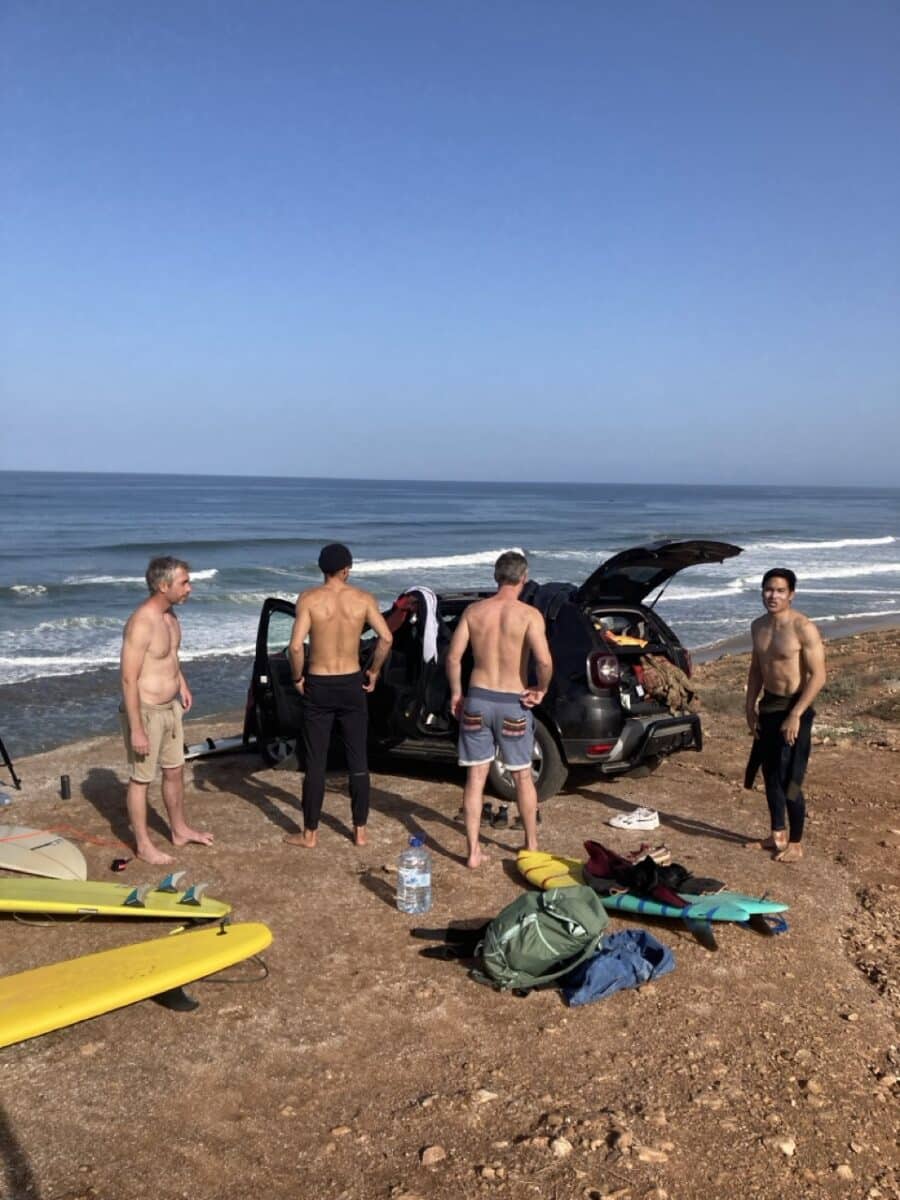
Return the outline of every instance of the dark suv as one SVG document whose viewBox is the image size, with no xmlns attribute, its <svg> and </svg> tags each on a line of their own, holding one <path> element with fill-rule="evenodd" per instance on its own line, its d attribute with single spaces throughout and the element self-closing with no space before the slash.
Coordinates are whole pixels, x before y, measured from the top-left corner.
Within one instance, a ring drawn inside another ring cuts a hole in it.
<svg viewBox="0 0 900 1200">
<path fill-rule="evenodd" d="M 644 689 L 643 656 L 658 656 L 690 675 L 690 654 L 645 598 L 687 566 L 720 562 L 741 552 L 739 547 L 718 541 L 661 542 L 626 550 L 605 561 L 582 585 L 527 582 L 521 598 L 543 612 L 554 665 L 552 683 L 536 713 L 533 769 L 540 799 L 548 799 L 563 787 L 570 765 L 587 764 L 606 777 L 657 764 L 664 755 L 703 748 L 700 715 L 687 711 L 673 711 Z M 467 605 L 492 593 L 472 591 L 440 594 L 435 611 L 427 591 L 409 590 L 384 614 L 394 633 L 393 646 L 377 686 L 369 698 L 369 738 L 372 751 L 392 751 L 421 758 L 456 760 L 457 725 L 451 716 L 444 660 L 454 625 Z M 302 718 L 302 702 L 292 683 L 287 654 L 295 606 L 278 598 L 267 598 L 262 607 L 244 731 L 245 742 L 255 736 L 264 759 L 273 764 L 294 750 Z M 496 761 L 490 773 L 494 788 L 504 799 L 514 796 L 513 782 Z M 360 660 L 365 667 L 373 645 L 369 632 L 362 638 Z M 462 673 L 465 685 L 472 665 L 467 655 Z"/>
</svg>

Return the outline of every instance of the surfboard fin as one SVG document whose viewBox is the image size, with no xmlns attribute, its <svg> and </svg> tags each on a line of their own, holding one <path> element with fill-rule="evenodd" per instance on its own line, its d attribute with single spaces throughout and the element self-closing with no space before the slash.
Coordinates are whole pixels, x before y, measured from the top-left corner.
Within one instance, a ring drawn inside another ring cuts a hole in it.
<svg viewBox="0 0 900 1200">
<path fill-rule="evenodd" d="M 167 874 L 160 884 L 156 887 L 155 891 L 162 893 L 177 893 L 181 879 L 187 874 L 186 870 L 181 870 Z"/>
<path fill-rule="evenodd" d="M 202 882 L 191 886 L 177 902 L 181 905 L 196 906 L 200 905 L 203 893 L 208 886 L 208 882 Z"/>
<path fill-rule="evenodd" d="M 681 919 L 687 928 L 704 948 L 710 951 L 717 951 L 718 945 L 710 921 L 699 918 L 686 916 Z"/>
<path fill-rule="evenodd" d="M 765 936 L 773 936 L 787 932 L 789 927 L 787 921 L 781 914 L 765 913 L 758 913 L 750 915 L 746 922 L 742 923 L 748 928 Z"/>
<path fill-rule="evenodd" d="M 158 994 L 151 998 L 157 1003 L 171 1011 L 178 1012 L 191 1012 L 200 1007 L 200 1002 L 185 991 L 184 986 L 182 985 Z"/>
<path fill-rule="evenodd" d="M 147 894 L 151 888 L 151 884 L 143 884 L 132 889 L 123 902 L 124 906 L 129 907 L 141 908 L 145 907 L 145 899 Z"/>
</svg>

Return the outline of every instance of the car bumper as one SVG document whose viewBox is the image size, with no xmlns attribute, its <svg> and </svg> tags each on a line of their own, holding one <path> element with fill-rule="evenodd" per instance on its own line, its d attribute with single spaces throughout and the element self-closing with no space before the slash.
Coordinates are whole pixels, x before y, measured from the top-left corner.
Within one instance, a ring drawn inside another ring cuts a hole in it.
<svg viewBox="0 0 900 1200">
<path fill-rule="evenodd" d="M 564 739 L 563 746 L 566 758 L 570 764 L 594 764 L 603 774 L 613 774 L 628 770 L 648 760 L 684 750 L 702 750 L 702 725 L 698 714 L 687 714 L 682 716 L 657 716 L 631 717 L 624 724 L 617 739 L 613 742 L 600 739 Z"/>
</svg>

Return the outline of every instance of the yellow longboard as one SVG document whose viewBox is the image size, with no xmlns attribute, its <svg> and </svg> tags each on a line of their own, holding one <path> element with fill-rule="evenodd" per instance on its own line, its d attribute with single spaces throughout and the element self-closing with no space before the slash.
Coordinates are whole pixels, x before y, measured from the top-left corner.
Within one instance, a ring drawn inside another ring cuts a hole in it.
<svg viewBox="0 0 900 1200">
<path fill-rule="evenodd" d="M 583 861 L 556 855 L 541 851 L 523 850 L 518 851 L 516 864 L 519 871 L 529 883 L 544 890 L 552 888 L 578 886 L 585 884 L 582 868 Z"/>
<path fill-rule="evenodd" d="M 258 922 L 232 925 L 223 924 L 173 933 L 165 937 L 93 954 L 0 978 L 0 1047 L 23 1041 L 165 992 L 217 972 L 262 951 L 271 943 L 272 935 L 267 926 Z"/>
<path fill-rule="evenodd" d="M 199 884 L 185 890 L 180 889 L 179 881 L 184 871 L 167 876 L 155 889 L 150 885 L 135 887 L 108 882 L 29 878 L 0 878 L 0 912 L 138 917 L 195 920 L 220 919 L 231 911 L 231 904 L 203 896 L 204 885 Z"/>
</svg>

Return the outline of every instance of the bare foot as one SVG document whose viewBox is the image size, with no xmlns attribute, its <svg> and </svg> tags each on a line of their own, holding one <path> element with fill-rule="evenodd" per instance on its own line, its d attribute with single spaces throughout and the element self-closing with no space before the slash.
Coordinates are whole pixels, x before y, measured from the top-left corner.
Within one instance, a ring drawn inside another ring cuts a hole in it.
<svg viewBox="0 0 900 1200">
<path fill-rule="evenodd" d="M 803 856 L 802 844 L 798 843 L 790 843 L 779 853 L 775 855 L 775 861 L 783 863 L 794 863 L 800 861 Z"/>
<path fill-rule="evenodd" d="M 295 834 L 286 834 L 282 840 L 286 844 L 303 848 L 313 849 L 317 847 L 318 841 L 318 836 L 317 831 L 312 831 L 306 830 L 301 833 Z"/>
<path fill-rule="evenodd" d="M 197 831 L 186 827 L 178 833 L 172 833 L 172 843 L 177 847 L 182 847 L 189 844 L 196 844 L 208 846 L 212 844 L 214 839 L 213 834 L 203 831 Z"/>
<path fill-rule="evenodd" d="M 151 844 L 146 847 L 137 849 L 136 854 L 137 858 L 152 865 L 162 866 L 172 864 L 175 860 L 173 857 L 157 849 Z"/>
<path fill-rule="evenodd" d="M 366 826 L 354 826 L 353 842 L 355 846 L 360 847 L 364 846 L 368 844 Z"/>
<path fill-rule="evenodd" d="M 481 866 L 487 864 L 488 860 L 479 846 L 470 855 L 467 861 L 466 866 L 470 869 L 477 869 Z"/>
<path fill-rule="evenodd" d="M 782 833 L 773 833 L 762 841 L 752 841 L 744 844 L 744 848 L 753 849 L 760 849 L 772 853 L 779 853 L 785 850 L 788 844 L 786 835 Z"/>
</svg>

